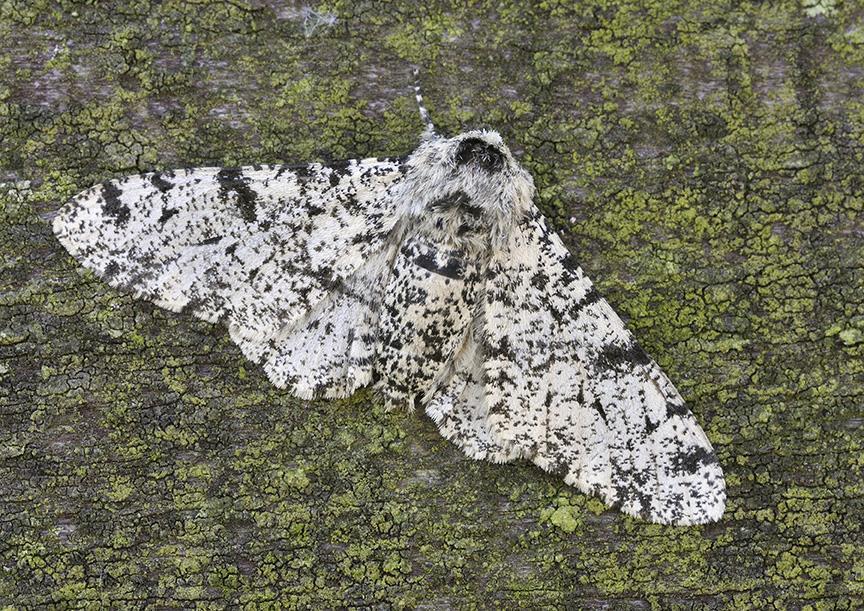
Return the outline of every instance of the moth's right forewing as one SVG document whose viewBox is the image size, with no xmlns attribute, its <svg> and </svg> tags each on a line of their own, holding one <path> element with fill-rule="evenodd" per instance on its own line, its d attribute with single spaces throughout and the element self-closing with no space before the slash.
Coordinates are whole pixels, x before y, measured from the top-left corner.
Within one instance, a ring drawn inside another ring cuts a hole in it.
<svg viewBox="0 0 864 611">
<path fill-rule="evenodd" d="M 513 230 L 507 246 L 491 258 L 475 343 L 453 366 L 453 375 L 426 407 L 444 433 L 471 455 L 501 461 L 524 455 L 541 467 L 564 477 L 565 481 L 628 513 L 662 523 L 689 524 L 717 521 L 725 510 L 725 483 L 710 442 L 659 367 L 641 350 L 607 302 L 598 296 L 590 281 L 574 263 L 558 237 L 551 233 L 536 210 Z"/>
</svg>

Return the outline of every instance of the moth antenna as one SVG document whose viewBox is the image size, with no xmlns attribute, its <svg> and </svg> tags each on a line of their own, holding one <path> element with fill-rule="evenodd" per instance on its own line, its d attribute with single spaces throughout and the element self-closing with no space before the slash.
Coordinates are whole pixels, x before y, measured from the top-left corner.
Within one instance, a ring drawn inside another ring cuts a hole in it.
<svg viewBox="0 0 864 611">
<path fill-rule="evenodd" d="M 437 133 L 428 111 L 423 102 L 419 78 L 420 72 L 419 68 L 415 67 L 413 70 L 414 80 L 414 90 L 420 116 L 425 126 L 423 137 L 424 140 L 433 138 L 437 136 Z"/>
</svg>

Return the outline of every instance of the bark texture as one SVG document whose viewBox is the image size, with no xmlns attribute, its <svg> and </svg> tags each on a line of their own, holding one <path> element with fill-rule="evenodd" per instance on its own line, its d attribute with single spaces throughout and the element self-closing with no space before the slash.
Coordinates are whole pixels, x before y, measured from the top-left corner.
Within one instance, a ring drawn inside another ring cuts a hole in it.
<svg viewBox="0 0 864 611">
<path fill-rule="evenodd" d="M 864 91 L 864 8 L 852 0 L 806 0 L 763 3 L 644 1 L 391 3 L 335 1 L 312 5 L 275 0 L 75 2 L 0 1 L 0 342 L 0 601 L 12 606 L 200 608 L 374 606 L 378 607 L 757 608 L 860 608 L 864 602 Z M 52 237 L 48 218 L 68 197 L 96 182 L 130 173 L 187 166 L 323 160 L 409 152 L 422 132 L 411 89 L 411 64 L 420 65 L 431 115 L 447 133 L 484 125 L 497 128 L 535 177 L 545 211 L 591 277 L 682 391 L 717 450 L 729 484 L 729 509 L 720 524 L 689 528 L 648 525 L 609 510 L 528 464 L 498 465 L 472 462 L 441 437 L 421 414 L 385 413 L 366 392 L 345 401 L 303 403 L 271 387 L 259 369 L 246 363 L 223 328 L 160 310 L 107 287 L 82 270 Z"/>
</svg>

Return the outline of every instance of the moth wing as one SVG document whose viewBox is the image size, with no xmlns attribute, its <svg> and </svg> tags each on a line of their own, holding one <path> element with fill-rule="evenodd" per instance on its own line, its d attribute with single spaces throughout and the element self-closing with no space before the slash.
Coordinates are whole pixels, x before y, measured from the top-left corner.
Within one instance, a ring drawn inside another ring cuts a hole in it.
<svg viewBox="0 0 864 611">
<path fill-rule="evenodd" d="M 562 474 L 566 482 L 630 514 L 662 523 L 691 524 L 718 521 L 724 510 L 726 484 L 710 443 L 670 381 L 633 339 L 609 304 L 598 296 L 591 283 L 537 211 L 513 230 L 507 248 L 492 256 L 487 277 L 485 298 L 475 329 L 452 364 L 452 374 L 437 388 L 426 408 L 441 430 L 470 456 L 501 462 L 522 456 L 548 471 Z"/>
<path fill-rule="evenodd" d="M 262 363 L 273 382 L 307 398 L 319 392 L 342 397 L 368 381 L 370 365 L 365 360 L 372 295 L 350 290 L 360 280 L 371 282 L 387 268 L 380 262 L 399 215 L 390 190 L 403 178 L 401 160 L 369 159 L 350 161 L 329 167 L 320 164 L 255 166 L 236 169 L 202 168 L 144 174 L 113 180 L 86 190 L 62 207 L 54 221 L 54 233 L 71 254 L 113 286 L 127 289 L 170 310 L 189 312 L 208 321 L 225 320 L 233 339 L 251 360 Z"/>
<path fill-rule="evenodd" d="M 523 455 L 518 446 L 498 438 L 489 428 L 484 363 L 484 352 L 477 328 L 473 328 L 467 333 L 463 344 L 440 377 L 440 381 L 430 393 L 424 409 L 437 425 L 441 434 L 456 445 L 471 458 L 499 463 L 510 461 Z"/>
</svg>

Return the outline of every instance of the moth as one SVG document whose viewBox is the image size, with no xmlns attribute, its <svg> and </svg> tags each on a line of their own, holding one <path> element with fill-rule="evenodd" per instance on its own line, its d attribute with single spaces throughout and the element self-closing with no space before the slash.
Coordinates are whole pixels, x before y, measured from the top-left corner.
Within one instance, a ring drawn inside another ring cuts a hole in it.
<svg viewBox="0 0 864 611">
<path fill-rule="evenodd" d="M 225 321 L 230 336 L 249 360 L 261 364 L 272 383 L 303 399 L 345 397 L 370 384 L 386 407 L 423 408 L 444 435 L 470 457 L 501 463 L 524 458 L 630 515 L 665 524 L 699 524 L 719 520 L 724 510 L 726 484 L 710 442 L 669 379 L 635 341 L 608 303 L 603 300 L 534 204 L 535 184 L 495 131 L 473 130 L 449 138 L 436 133 L 417 89 L 418 104 L 427 128 L 415 152 L 401 158 L 369 158 L 330 164 L 260 165 L 237 168 L 206 167 L 143 174 L 112 180 L 86 190 L 62 207 L 52 224 L 56 236 L 69 253 L 110 284 L 176 312 L 188 312 L 209 322 Z"/>
</svg>

